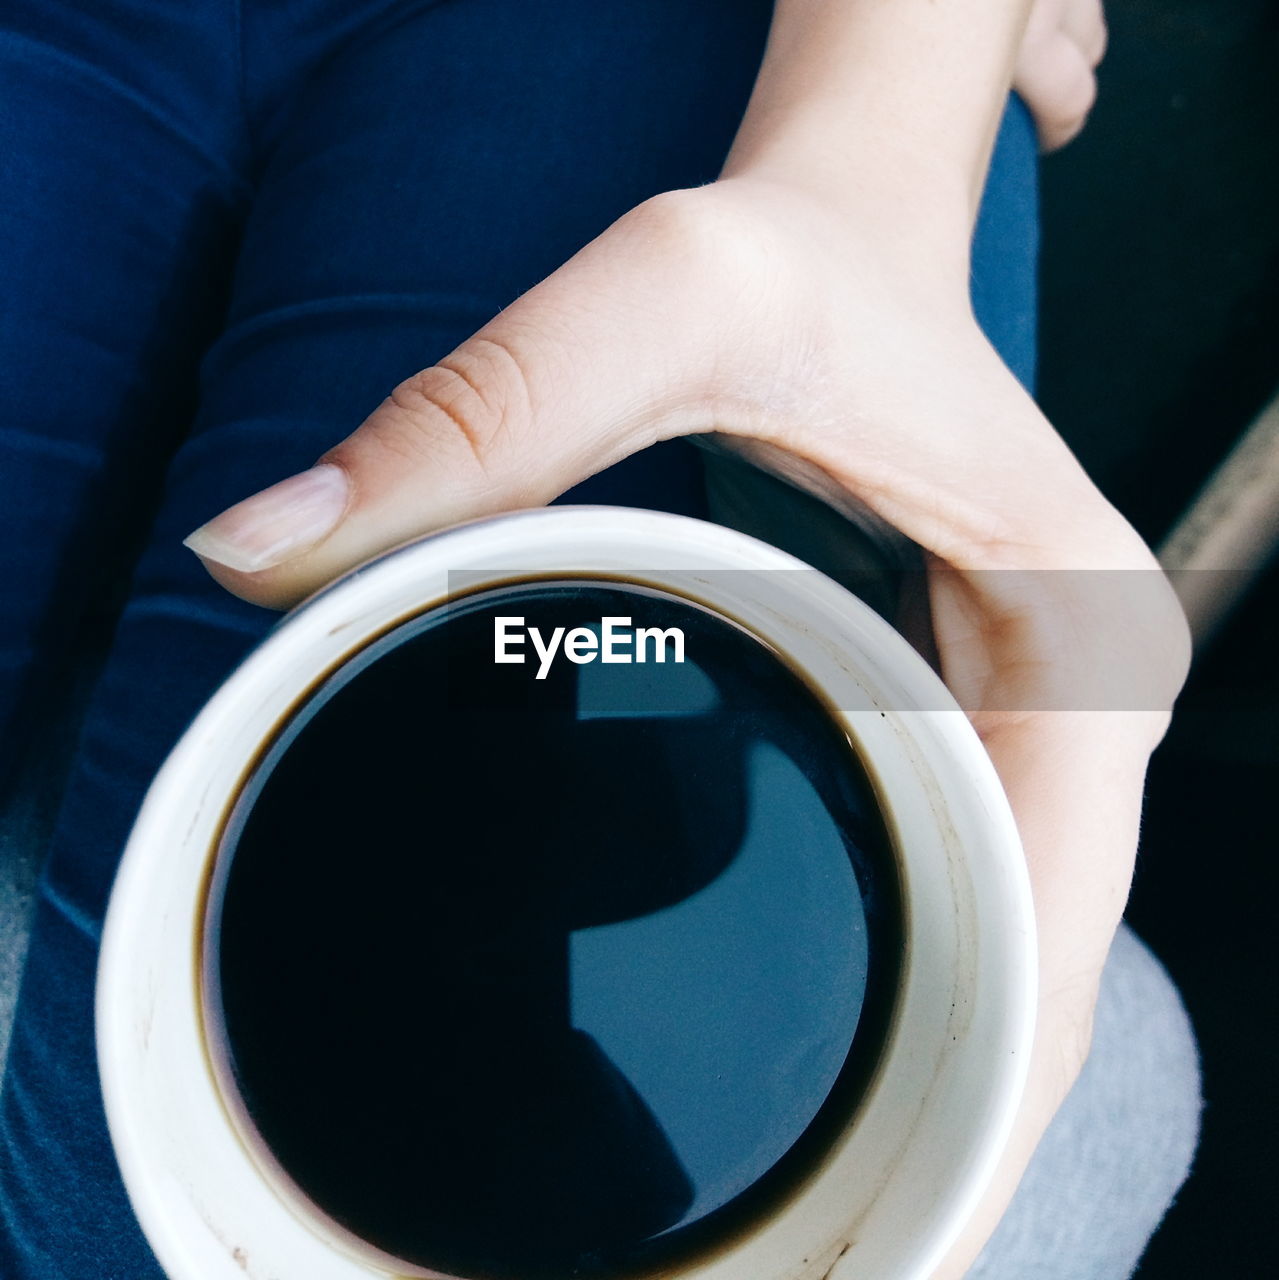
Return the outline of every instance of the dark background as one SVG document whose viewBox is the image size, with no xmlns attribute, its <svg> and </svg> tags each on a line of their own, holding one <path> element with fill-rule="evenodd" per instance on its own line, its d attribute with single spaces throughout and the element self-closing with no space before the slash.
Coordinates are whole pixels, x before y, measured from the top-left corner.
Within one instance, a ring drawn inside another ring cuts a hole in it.
<svg viewBox="0 0 1279 1280">
<path fill-rule="evenodd" d="M 1110 0 L 1111 47 L 1100 73 L 1100 101 L 1082 138 L 1045 163 L 1041 402 L 1106 493 L 1156 546 L 1256 413 L 1279 391 L 1279 6 L 1270 0 Z M 1146 1255 L 1140 1280 L 1217 1280 L 1277 1274 L 1273 1231 L 1278 1139 L 1274 912 L 1279 845 L 1273 817 L 1279 774 L 1279 566 L 1273 564 L 1214 642 L 1200 654 L 1174 724 L 1152 767 L 1142 848 L 1129 919 L 1162 959 L 1180 987 L 1200 1038 L 1206 1102 L 1202 1143 L 1193 1175 Z"/>
</svg>

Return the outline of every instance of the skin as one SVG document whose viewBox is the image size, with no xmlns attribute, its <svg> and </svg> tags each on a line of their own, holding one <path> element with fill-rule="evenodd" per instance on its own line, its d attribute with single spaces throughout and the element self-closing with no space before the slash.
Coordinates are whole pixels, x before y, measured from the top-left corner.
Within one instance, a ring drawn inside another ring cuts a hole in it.
<svg viewBox="0 0 1279 1280">
<path fill-rule="evenodd" d="M 578 480 L 663 437 L 715 432 L 720 442 L 840 508 L 864 503 L 919 544 L 929 557 L 933 631 L 945 678 L 974 722 L 1001 776 L 1024 840 L 1040 931 L 1040 1015 L 1028 1089 L 1007 1155 L 983 1204 L 936 1277 L 961 1277 L 998 1221 L 1036 1144 L 1087 1057 L 1098 980 L 1131 883 L 1145 770 L 1187 670 L 1190 644 L 1183 616 L 1148 547 L 1097 490 L 979 331 L 968 302 L 968 243 L 995 131 L 1013 79 L 1035 111 L 1045 147 L 1075 134 L 1090 107 L 1106 29 L 1094 0 L 989 3 L 978 0 L 780 0 L 758 86 L 720 181 L 699 189 L 665 193 L 633 210 L 438 364 L 407 380 L 305 480 L 290 479 L 224 513 L 189 540 L 218 581 L 249 600 L 287 606 L 379 550 L 466 518 L 547 502 Z M 1109 700 L 1089 702 L 1080 692 L 1100 671 L 1113 677 Z M 1114 574 L 1054 570 L 1123 571 L 1139 590 L 1098 591 Z"/>
<path fill-rule="evenodd" d="M 1081 130 L 1098 93 L 1095 72 L 1104 55 L 1107 43 L 1107 29 L 1101 0 L 1039 0 L 1033 7 L 1015 65 L 1015 86 L 1034 113 L 1045 151 L 1065 145 Z"/>
</svg>

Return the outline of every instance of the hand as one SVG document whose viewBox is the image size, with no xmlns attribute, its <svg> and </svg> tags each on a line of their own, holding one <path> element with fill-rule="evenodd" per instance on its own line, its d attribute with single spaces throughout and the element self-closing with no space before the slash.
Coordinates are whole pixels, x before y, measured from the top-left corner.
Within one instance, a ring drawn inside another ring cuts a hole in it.
<svg viewBox="0 0 1279 1280">
<path fill-rule="evenodd" d="M 1043 149 L 1048 152 L 1065 145 L 1080 132 L 1095 101 L 1097 90 L 1095 70 L 1104 56 L 1108 34 L 1101 0 L 1035 0 L 1016 64 L 1015 86 L 1035 117 Z"/>
<path fill-rule="evenodd" d="M 1146 547 L 1096 489 L 982 336 L 967 305 L 966 235 L 939 234 L 937 209 L 850 207 L 742 173 L 695 191 L 667 193 L 633 211 L 445 359 L 401 385 L 365 424 L 328 454 L 319 473 L 289 480 L 226 512 L 191 539 L 218 580 L 248 599 L 288 604 L 381 549 L 463 518 L 546 502 L 573 483 L 660 438 L 713 431 L 744 455 L 840 506 L 863 502 L 926 549 L 932 560 L 934 626 L 946 678 L 971 711 L 1007 790 L 1025 843 L 1040 924 L 1041 1017 L 1029 1091 L 999 1184 L 945 1274 L 960 1275 L 994 1225 L 1032 1149 L 1085 1059 L 1097 983 L 1131 877 L 1144 769 L 1185 671 L 1188 644 L 1181 614 Z M 1116 663 L 1124 646 L 1137 654 L 1150 686 L 1125 705 L 1147 710 L 1071 711 L 1075 677 Z M 1133 570 L 1146 589 L 1115 617 L 1113 596 L 1088 589 L 1094 575 L 1063 570 Z"/>
</svg>

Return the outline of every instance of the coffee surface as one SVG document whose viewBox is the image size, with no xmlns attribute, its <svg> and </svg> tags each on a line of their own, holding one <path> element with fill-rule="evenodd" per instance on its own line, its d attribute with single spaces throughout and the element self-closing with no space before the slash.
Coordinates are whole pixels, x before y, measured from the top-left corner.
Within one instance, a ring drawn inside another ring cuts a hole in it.
<svg viewBox="0 0 1279 1280">
<path fill-rule="evenodd" d="M 236 1087 L 257 1130 L 293 1181 L 324 1214 L 396 1258 L 477 1280 L 625 1276 L 714 1245 L 789 1194 L 851 1113 L 882 1040 L 900 948 L 896 880 L 876 804 L 852 748 L 808 687 L 752 635 L 700 607 L 638 587 L 527 582 L 477 594 L 401 627 L 329 680 L 267 755 L 228 824 L 210 905 L 211 1007 L 223 1017 Z M 638 626 L 682 629 L 684 662 L 552 662 L 494 663 L 494 618 L 521 617 L 544 635 L 625 615 Z"/>
</svg>

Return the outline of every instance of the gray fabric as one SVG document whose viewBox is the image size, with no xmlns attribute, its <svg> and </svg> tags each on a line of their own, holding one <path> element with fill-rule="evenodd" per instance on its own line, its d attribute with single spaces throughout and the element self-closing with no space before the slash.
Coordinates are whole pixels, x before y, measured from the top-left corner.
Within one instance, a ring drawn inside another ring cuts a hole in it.
<svg viewBox="0 0 1279 1280">
<path fill-rule="evenodd" d="M 22 801 L 15 801 L 0 817 L 0 1075 L 5 1061 L 20 976 L 25 955 L 40 854 L 43 850 L 47 824 L 37 803 L 24 797 Z"/>
<path fill-rule="evenodd" d="M 27 741 L 22 764 L 0 802 L 0 1080 L 4 1070 L 21 974 L 26 955 L 37 880 L 53 824 L 74 726 L 69 722 L 64 730 L 60 725 L 53 741 Z"/>
<path fill-rule="evenodd" d="M 1147 1244 L 1189 1172 L 1198 1137 L 1201 1103 L 1198 1057 L 1194 1036 L 1178 994 L 1162 966 L 1125 925 L 1116 938 L 1103 978 L 1090 1056 L 1075 1086 L 1045 1136 L 1005 1218 L 968 1275 L 968 1280 L 1123 1280 L 1132 1275 Z"/>
</svg>

